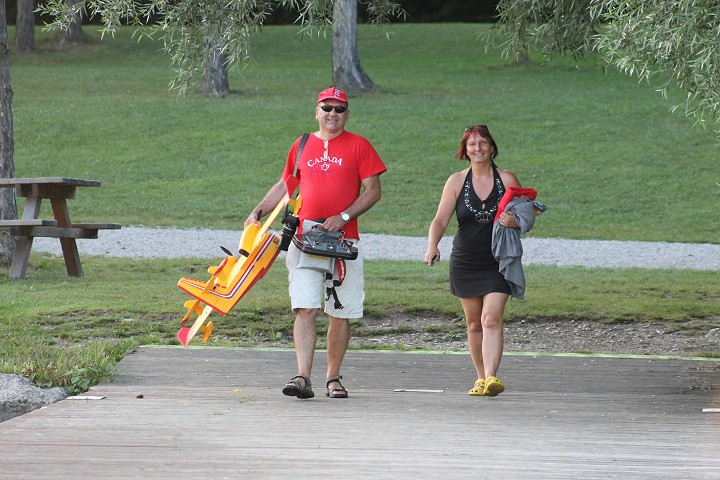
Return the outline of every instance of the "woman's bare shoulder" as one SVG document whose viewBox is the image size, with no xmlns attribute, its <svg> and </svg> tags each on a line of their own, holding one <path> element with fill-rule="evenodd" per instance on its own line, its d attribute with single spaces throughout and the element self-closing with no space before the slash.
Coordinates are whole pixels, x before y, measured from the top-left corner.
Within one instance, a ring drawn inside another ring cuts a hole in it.
<svg viewBox="0 0 720 480">
<path fill-rule="evenodd" d="M 458 172 L 451 174 L 448 178 L 445 185 L 446 188 L 450 188 L 453 190 L 459 190 L 462 186 L 469 170 L 469 167 Z"/>
<path fill-rule="evenodd" d="M 520 183 L 515 174 L 507 170 L 498 167 L 497 169 L 503 182 L 506 187 L 521 187 Z"/>
<path fill-rule="evenodd" d="M 450 175 L 449 179 L 448 177 L 448 182 L 460 182 L 460 183 L 464 182 L 466 176 L 470 169 L 470 167 L 469 167 L 454 173 Z"/>
</svg>

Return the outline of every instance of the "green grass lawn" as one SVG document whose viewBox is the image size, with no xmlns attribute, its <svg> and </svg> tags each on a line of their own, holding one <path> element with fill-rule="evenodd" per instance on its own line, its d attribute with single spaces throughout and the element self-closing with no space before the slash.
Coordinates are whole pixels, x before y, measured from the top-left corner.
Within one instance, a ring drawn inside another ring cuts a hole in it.
<svg viewBox="0 0 720 480">
<path fill-rule="evenodd" d="M 495 52 L 486 53 L 477 36 L 487 26 L 470 24 L 444 25 L 393 25 L 390 41 L 376 26 L 360 28 L 359 48 L 363 66 L 380 88 L 380 93 L 352 97 L 349 128 L 370 138 L 390 169 L 383 177 L 383 200 L 361 220 L 364 231 L 424 236 L 446 177 L 466 164 L 452 158 L 465 125 L 488 123 L 500 147 L 499 165 L 515 172 L 524 185 L 535 187 L 551 209 L 531 235 L 562 238 L 703 242 L 717 243 L 719 222 L 714 207 L 720 197 L 720 154 L 713 132 L 691 127 L 691 120 L 669 112 L 670 104 L 648 85 L 593 64 L 559 60 L 522 67 L 511 66 Z M 78 217 L 132 225 L 235 228 L 279 176 L 290 144 L 303 132 L 318 127 L 312 115 L 317 92 L 331 83 L 330 39 L 300 38 L 295 27 L 267 27 L 256 40 L 254 66 L 231 74 L 232 96 L 219 100 L 191 94 L 181 99 L 167 89 L 173 74 L 157 44 L 129 39 L 129 30 L 85 48 L 63 53 L 41 47 L 36 54 L 11 56 L 14 99 L 16 176 L 68 176 L 101 180 L 103 188 L 83 193 L 71 207 Z"/>
<path fill-rule="evenodd" d="M 181 276 L 206 279 L 207 260 L 142 260 L 90 257 L 83 258 L 85 278 L 67 278 L 61 258 L 33 254 L 33 270 L 24 281 L 12 281 L 0 276 L 0 313 L 0 372 L 12 372 L 29 376 L 42 385 L 64 385 L 81 391 L 105 377 L 128 349 L 144 344 L 179 344 L 175 338 L 188 296 L 174 286 Z M 528 281 L 525 301 L 510 300 L 506 313 L 506 322 L 541 320 L 546 318 L 594 320 L 601 323 L 667 321 L 678 331 L 707 330 L 719 326 L 720 288 L 716 272 L 623 269 L 560 268 L 545 266 L 529 266 L 526 270 Z M 436 316 L 447 329 L 462 313 L 459 303 L 449 292 L 446 261 L 431 269 L 419 262 L 405 261 L 367 261 L 366 316 L 381 317 L 389 311 L 419 312 Z M 292 334 L 292 317 L 287 296 L 287 274 L 282 262 L 278 262 L 263 279 L 227 316 L 214 315 L 215 329 L 208 345 L 219 346 L 245 346 L 289 339 Z M 318 323 L 322 334 L 326 326 L 322 318 Z"/>
<path fill-rule="evenodd" d="M 358 31 L 362 65 L 379 87 L 379 93 L 352 96 L 349 129 L 370 138 L 387 164 L 382 201 L 360 219 L 362 231 L 425 237 L 446 177 L 466 164 L 453 158 L 464 126 L 486 122 L 500 145 L 499 165 L 516 173 L 523 185 L 538 188 L 539 198 L 550 206 L 531 234 L 540 237 L 718 243 L 720 183 L 719 150 L 713 133 L 692 127 L 690 120 L 669 112 L 670 105 L 650 86 L 593 64 L 562 59 L 520 67 L 511 66 L 494 51 L 487 52 L 476 36 L 488 26 L 468 24 L 391 25 L 390 41 L 383 30 L 363 25 Z M 267 27 L 254 43 L 254 65 L 230 76 L 232 95 L 223 99 L 207 99 L 193 93 L 181 98 L 167 88 L 173 74 L 157 43 L 131 40 L 129 28 L 102 42 L 88 26 L 85 31 L 95 37 L 89 45 L 62 53 L 51 47 L 44 32 L 38 35 L 38 52 L 10 57 L 14 102 L 16 176 L 64 176 L 101 180 L 103 188 L 82 190 L 70 206 L 75 221 L 112 221 L 125 225 L 236 228 L 280 174 L 290 144 L 303 132 L 316 128 L 313 112 L 317 92 L 331 84 L 330 39 L 298 37 L 296 27 Z M 104 377 L 128 348 L 145 343 L 173 343 L 185 296 L 174 286 L 182 275 L 204 278 L 208 260 L 149 261 L 83 258 L 86 278 L 67 278 L 62 260 L 33 253 L 27 280 L 9 282 L 5 271 L 0 272 L 0 371 L 26 374 L 40 384 L 67 385 L 79 391 Z M 508 304 L 507 321 L 547 317 L 592 319 L 601 322 L 667 320 L 681 326 L 698 321 L 709 327 L 720 325 L 720 283 L 717 272 L 688 272 L 529 267 L 527 301 Z M 420 310 L 446 318 L 461 316 L 459 304 L 448 292 L 446 270 L 425 268 L 418 262 L 368 261 L 367 314 L 380 315 L 391 309 Z M 283 265 L 279 265 L 217 326 L 214 345 L 241 345 L 289 334 L 291 327 Z"/>
</svg>

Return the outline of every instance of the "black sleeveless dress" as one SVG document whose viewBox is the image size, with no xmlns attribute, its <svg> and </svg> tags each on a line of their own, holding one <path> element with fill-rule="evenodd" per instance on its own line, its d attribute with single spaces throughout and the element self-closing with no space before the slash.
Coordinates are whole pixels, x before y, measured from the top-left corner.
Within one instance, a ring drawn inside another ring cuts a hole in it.
<svg viewBox="0 0 720 480">
<path fill-rule="evenodd" d="M 494 186 L 488 198 L 483 201 L 478 197 L 472 185 L 472 169 L 468 173 L 457 201 L 455 211 L 458 223 L 458 229 L 453 241 L 453 246 L 449 264 L 450 287 L 453 295 L 463 298 L 478 297 L 492 292 L 511 293 L 510 286 L 499 271 L 499 265 L 493 256 L 491 249 L 493 222 L 499 202 L 505 192 L 505 188 L 496 167 L 493 165 Z"/>
</svg>

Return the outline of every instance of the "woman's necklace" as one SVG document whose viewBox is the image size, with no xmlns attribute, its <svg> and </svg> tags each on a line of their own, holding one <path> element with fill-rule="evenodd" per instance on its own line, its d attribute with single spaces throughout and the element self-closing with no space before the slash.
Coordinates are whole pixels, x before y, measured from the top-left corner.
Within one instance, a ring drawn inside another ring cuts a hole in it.
<svg viewBox="0 0 720 480">
<path fill-rule="evenodd" d="M 476 221 L 480 223 L 488 223 L 493 221 L 500 201 L 505 191 L 502 183 L 499 177 L 497 175 L 494 181 L 498 191 L 497 201 L 493 207 L 489 209 L 486 209 L 486 201 L 481 200 L 481 206 L 480 210 L 477 210 L 472 207 L 470 203 L 470 190 L 472 183 L 472 176 L 470 181 L 466 181 L 464 187 L 464 202 L 469 211 L 474 214 Z"/>
</svg>

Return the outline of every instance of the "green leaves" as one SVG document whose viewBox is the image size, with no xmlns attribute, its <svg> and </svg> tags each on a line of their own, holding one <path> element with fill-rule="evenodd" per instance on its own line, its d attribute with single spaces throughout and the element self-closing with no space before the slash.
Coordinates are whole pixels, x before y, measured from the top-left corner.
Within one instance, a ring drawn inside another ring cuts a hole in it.
<svg viewBox="0 0 720 480">
<path fill-rule="evenodd" d="M 684 108 L 686 116 L 692 116 L 703 127 L 720 122 L 720 31 L 720 3 L 713 0 L 685 0 L 681 1 L 651 0 L 643 2 L 602 2 L 613 6 L 605 8 L 596 7 L 594 13 L 607 27 L 594 37 L 595 47 L 609 63 L 627 74 L 647 80 L 656 79 L 660 81 L 659 91 L 666 97 L 669 85 L 676 84 L 686 92 L 685 102 L 674 106 L 673 110 Z"/>
<path fill-rule="evenodd" d="M 715 0 L 653 0 L 641 1 L 599 0 L 502 0 L 498 7 L 502 31 L 509 39 L 503 44 L 505 56 L 514 55 L 516 59 L 527 58 L 528 44 L 536 44 L 546 57 L 554 53 L 569 53 L 577 58 L 592 50 L 597 50 L 608 64 L 631 76 L 659 81 L 658 89 L 667 99 L 667 88 L 677 84 L 686 94 L 685 101 L 672 107 L 673 111 L 683 108 L 685 115 L 694 117 L 704 128 L 710 123 L 716 123 L 716 132 L 720 140 L 720 67 L 720 3 Z"/>
<path fill-rule="evenodd" d="M 597 22 L 590 15 L 589 7 L 593 0 L 501 0 L 498 5 L 500 30 L 510 39 L 503 44 L 505 56 L 513 55 L 517 60 L 519 56 L 527 56 L 529 43 L 537 46 L 545 56 L 560 53 L 569 53 L 575 58 L 581 58 L 590 48 L 590 36 L 595 31 Z"/>
<path fill-rule="evenodd" d="M 252 62 L 251 46 L 253 37 L 259 33 L 267 18 L 277 6 L 286 6 L 298 11 L 297 23 L 301 26 L 300 33 L 304 35 L 322 34 L 333 24 L 335 0 L 217 0 L 213 1 L 197 0 L 152 0 L 145 2 L 136 2 L 132 0 L 87 0 L 84 7 L 92 15 L 96 15 L 102 19 L 104 33 L 113 35 L 121 25 L 152 26 L 151 30 L 146 29 L 138 36 L 148 36 L 162 41 L 166 52 L 170 57 L 176 75 L 169 86 L 182 94 L 190 87 L 200 84 L 210 55 L 225 55 L 227 70 L 249 66 Z M 73 9 L 62 0 L 49 0 L 38 9 L 56 19 L 47 27 L 52 29 L 65 28 L 72 22 L 73 16 L 83 3 Z M 390 0 L 366 0 L 373 23 L 383 23 L 393 16 L 400 16 L 403 12 L 398 4 Z"/>
</svg>

